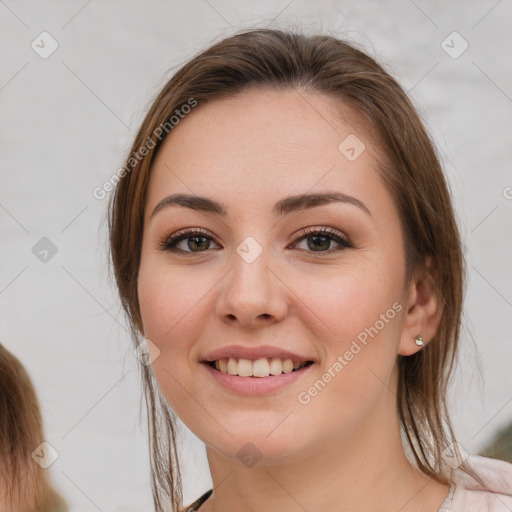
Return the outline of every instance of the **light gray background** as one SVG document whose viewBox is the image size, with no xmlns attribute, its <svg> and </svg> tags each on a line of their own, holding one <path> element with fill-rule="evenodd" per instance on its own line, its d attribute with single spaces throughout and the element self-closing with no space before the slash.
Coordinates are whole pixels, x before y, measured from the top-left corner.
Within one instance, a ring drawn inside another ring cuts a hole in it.
<svg viewBox="0 0 512 512">
<path fill-rule="evenodd" d="M 401 1 L 202 1 L 0 1 L 0 37 L 3 57 L 0 78 L 1 188 L 0 339 L 24 362 L 36 384 L 45 417 L 47 438 L 60 455 L 49 471 L 75 511 L 132 512 L 151 509 L 145 429 L 138 419 L 140 392 L 138 372 L 120 308 L 106 271 L 106 200 L 96 200 L 91 193 L 119 168 L 136 132 L 142 113 L 176 66 L 213 42 L 243 27 L 268 26 L 323 31 L 363 43 L 393 73 L 413 97 L 443 156 L 463 233 L 470 272 L 464 319 L 462 365 L 455 378 L 453 413 L 460 443 L 471 453 L 481 448 L 499 428 L 512 420 L 512 303 L 511 172 L 512 87 L 511 78 L 512 6 L 510 0 L 449 2 Z M 185 503 L 189 503 L 211 486 L 203 445 L 184 427 Z M 469 43 L 469 48 L 455 60 L 444 51 L 441 43 L 455 30 Z M 49 32 L 60 47 L 45 60 L 30 47 L 43 30 Z M 31 250 L 42 237 L 48 237 L 59 251 L 44 264 Z M 481 359 L 481 378 L 476 360 Z"/>
</svg>

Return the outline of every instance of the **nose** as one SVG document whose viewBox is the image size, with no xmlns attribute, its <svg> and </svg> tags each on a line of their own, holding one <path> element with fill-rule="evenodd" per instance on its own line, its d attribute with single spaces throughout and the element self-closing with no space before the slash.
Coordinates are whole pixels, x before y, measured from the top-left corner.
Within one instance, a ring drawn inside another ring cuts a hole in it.
<svg viewBox="0 0 512 512">
<path fill-rule="evenodd" d="M 251 328 L 259 327 L 282 321 L 285 317 L 288 310 L 288 289 L 280 278 L 277 269 L 272 268 L 273 264 L 267 256 L 268 250 L 264 251 L 253 261 L 246 259 L 236 251 L 233 256 L 233 264 L 231 269 L 223 279 L 215 307 L 216 313 L 221 320 L 232 325 L 237 324 L 242 327 Z"/>
</svg>

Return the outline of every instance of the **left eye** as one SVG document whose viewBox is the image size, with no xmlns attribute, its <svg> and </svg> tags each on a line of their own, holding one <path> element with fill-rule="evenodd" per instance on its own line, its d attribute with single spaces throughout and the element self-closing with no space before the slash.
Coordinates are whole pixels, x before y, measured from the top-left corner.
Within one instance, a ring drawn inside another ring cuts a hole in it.
<svg viewBox="0 0 512 512">
<path fill-rule="evenodd" d="M 348 248 L 352 248 L 353 246 L 348 240 L 329 229 L 323 228 L 319 229 L 313 228 L 307 228 L 301 231 L 301 237 L 299 237 L 298 241 L 305 240 L 309 240 L 306 245 L 310 249 L 314 249 L 310 252 L 331 252 Z M 327 251 L 321 249 L 331 245 L 332 240 L 333 241 L 338 244 L 339 248 L 330 249 Z"/>
<path fill-rule="evenodd" d="M 210 248 L 210 242 L 215 242 L 208 232 L 192 229 L 192 230 L 179 232 L 164 239 L 159 245 L 160 250 L 178 253 L 178 252 L 191 254 L 204 252 Z M 307 245 L 309 252 L 314 252 L 329 253 L 338 250 L 342 250 L 348 248 L 353 248 L 353 245 L 346 239 L 335 232 L 325 228 L 305 228 L 299 234 L 299 238 L 291 245 L 293 246 L 304 240 L 308 240 Z M 332 249 L 330 248 L 331 242 L 337 243 L 339 247 Z M 186 242 L 184 248 L 178 247 L 182 242 Z"/>
</svg>

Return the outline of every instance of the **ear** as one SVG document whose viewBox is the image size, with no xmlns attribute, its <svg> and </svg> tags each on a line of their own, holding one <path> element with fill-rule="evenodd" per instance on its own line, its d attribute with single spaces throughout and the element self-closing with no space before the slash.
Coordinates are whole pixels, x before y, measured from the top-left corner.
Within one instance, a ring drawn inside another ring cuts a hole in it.
<svg viewBox="0 0 512 512">
<path fill-rule="evenodd" d="M 434 336 L 438 328 L 440 322 L 442 311 L 442 307 L 435 292 L 435 284 L 432 271 L 433 271 L 432 257 L 430 255 L 426 257 L 425 261 L 428 271 L 418 268 L 414 273 L 408 286 L 408 295 L 406 295 L 406 304 L 402 330 L 399 346 L 399 354 L 405 356 L 411 355 L 423 349 L 414 342 L 417 335 L 421 335 L 426 346 Z"/>
</svg>

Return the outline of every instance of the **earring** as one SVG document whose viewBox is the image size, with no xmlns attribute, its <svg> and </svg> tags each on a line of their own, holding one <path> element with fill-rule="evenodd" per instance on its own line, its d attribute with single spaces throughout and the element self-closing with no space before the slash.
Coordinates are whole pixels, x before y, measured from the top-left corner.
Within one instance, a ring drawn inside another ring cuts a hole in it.
<svg viewBox="0 0 512 512">
<path fill-rule="evenodd" d="M 423 339 L 421 335 L 417 335 L 414 341 L 415 341 L 416 344 L 421 347 L 421 346 L 425 346 L 424 345 Z"/>
</svg>

